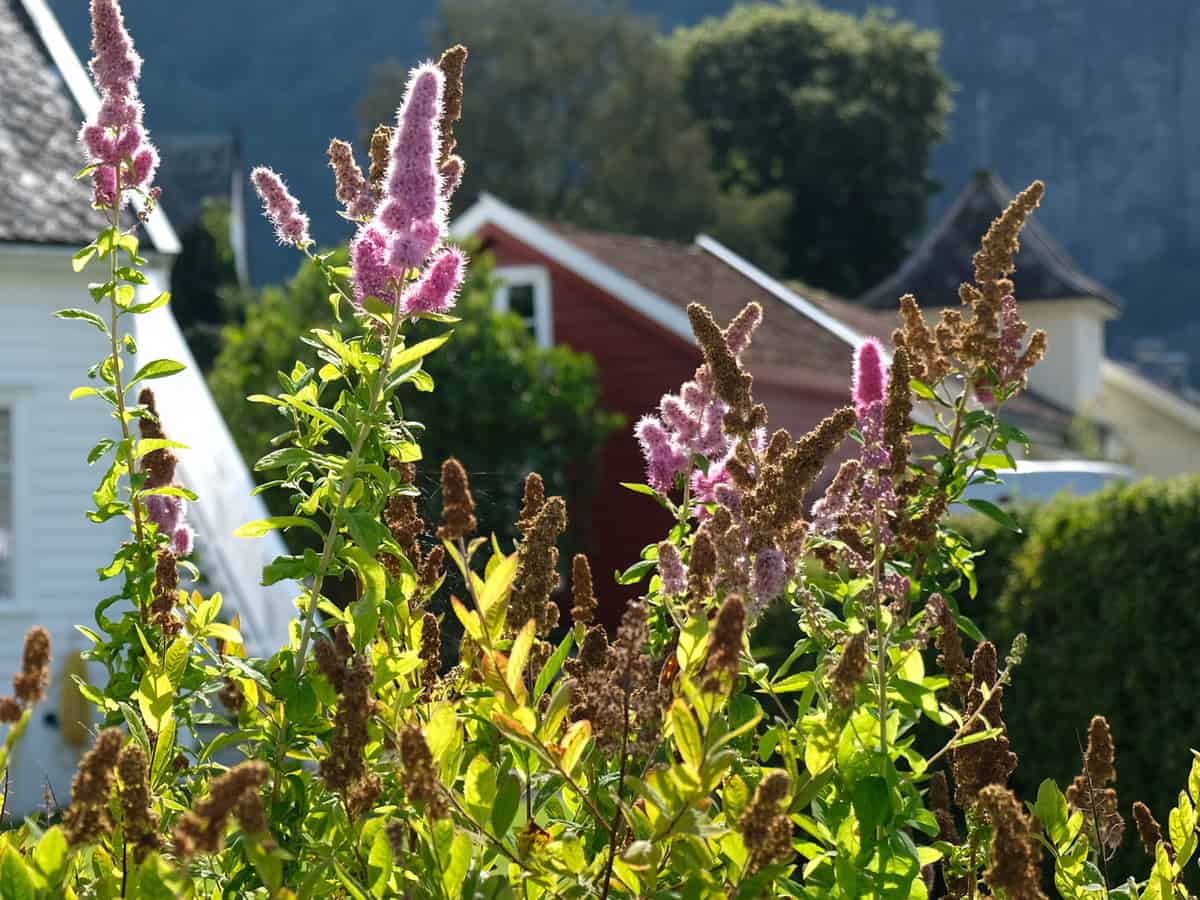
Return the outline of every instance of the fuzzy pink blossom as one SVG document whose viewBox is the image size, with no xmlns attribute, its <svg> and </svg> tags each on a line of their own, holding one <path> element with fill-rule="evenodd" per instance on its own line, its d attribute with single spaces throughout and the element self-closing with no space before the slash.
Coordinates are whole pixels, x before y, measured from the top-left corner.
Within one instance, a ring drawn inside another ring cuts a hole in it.
<svg viewBox="0 0 1200 900">
<path fill-rule="evenodd" d="M 647 467 L 647 481 L 654 489 L 665 493 L 671 490 L 674 485 L 676 475 L 684 471 L 688 462 L 687 456 L 675 447 L 668 432 L 660 420 L 652 416 L 643 416 L 635 426 L 635 434 L 639 442 Z"/>
<path fill-rule="evenodd" d="M 439 252 L 418 282 L 405 291 L 400 304 L 401 311 L 405 313 L 446 313 L 454 306 L 457 293 L 465 277 L 466 259 L 461 249 L 450 247 Z"/>
<path fill-rule="evenodd" d="M 787 561 L 783 552 L 773 547 L 768 547 L 760 550 L 754 561 L 750 590 L 753 598 L 751 606 L 755 613 L 761 612 L 770 602 L 783 593 L 789 577 Z"/>
<path fill-rule="evenodd" d="M 657 565 L 662 585 L 662 592 L 669 595 L 681 595 L 687 593 L 687 573 L 680 555 L 676 546 L 668 541 L 659 543 Z"/>
<path fill-rule="evenodd" d="M 99 89 L 103 93 L 118 97 L 129 97 L 135 90 L 133 84 L 140 75 L 142 60 L 133 47 L 132 41 L 125 27 L 122 12 L 118 0 L 91 0 L 91 15 L 93 31 L 92 47 L 94 54 L 90 67 Z"/>
<path fill-rule="evenodd" d="M 264 166 L 258 166 L 251 172 L 251 179 L 263 205 L 265 214 L 274 226 L 280 243 L 303 246 L 311 242 L 308 231 L 310 219 L 300 211 L 298 201 L 287 189 L 281 177 L 274 171 Z"/>
<path fill-rule="evenodd" d="M 186 523 L 176 529 L 172 537 L 171 548 L 176 556 L 186 556 L 192 553 L 194 542 L 194 535 L 192 529 Z"/>
<path fill-rule="evenodd" d="M 356 300 L 360 303 L 368 296 L 389 301 L 394 298 L 394 273 L 388 262 L 389 251 L 387 235 L 375 225 L 363 225 L 350 243 L 349 253 L 353 276 L 352 281 Z"/>
<path fill-rule="evenodd" d="M 762 321 L 762 310 L 760 305 L 753 304 L 747 306 L 730 324 L 723 335 L 731 351 L 736 356 L 740 356 L 749 347 L 754 332 Z"/>
<path fill-rule="evenodd" d="M 144 498 L 144 506 L 148 519 L 156 524 L 160 533 L 169 535 L 173 535 L 183 521 L 184 515 L 182 498 L 175 496 L 156 494 L 152 494 Z"/>
<path fill-rule="evenodd" d="M 398 114 L 386 179 L 387 200 L 383 212 L 393 230 L 403 231 L 419 220 L 441 220 L 443 212 L 441 190 L 442 186 L 437 161 L 444 75 L 436 65 L 426 64 L 412 71 L 403 104 Z"/>
<path fill-rule="evenodd" d="M 429 256 L 441 238 L 441 230 L 437 224 L 431 220 L 413 222 L 406 230 L 394 233 L 391 243 L 389 262 L 393 269 L 401 273 L 410 268 L 419 268 Z"/>
<path fill-rule="evenodd" d="M 158 165 L 158 155 L 142 126 L 142 108 L 137 96 L 136 82 L 141 70 L 141 61 L 125 28 L 118 0 L 92 0 L 93 56 L 90 66 L 102 99 L 98 114 L 83 125 L 78 136 L 89 164 L 93 165 L 93 201 L 97 206 L 110 208 L 125 202 L 127 189 L 148 192 Z"/>
<path fill-rule="evenodd" d="M 883 401 L 885 386 L 885 376 L 882 346 L 876 338 L 868 337 L 859 344 L 855 352 L 853 368 L 853 385 L 852 392 L 856 407 L 861 415 L 863 410 L 872 403 Z"/>
</svg>

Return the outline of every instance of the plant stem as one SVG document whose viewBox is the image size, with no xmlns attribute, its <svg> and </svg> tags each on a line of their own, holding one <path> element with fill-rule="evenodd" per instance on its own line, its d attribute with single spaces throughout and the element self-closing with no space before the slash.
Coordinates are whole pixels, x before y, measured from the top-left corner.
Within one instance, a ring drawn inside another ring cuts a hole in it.
<svg viewBox="0 0 1200 900">
<path fill-rule="evenodd" d="M 628 745 L 629 719 L 629 690 L 624 692 L 624 713 L 618 786 L 617 791 L 616 809 L 613 823 L 609 830 L 610 834 L 609 849 L 605 870 L 601 900 L 607 900 L 610 890 L 616 851 L 622 822 L 621 807 L 623 800 L 624 779 L 626 775 Z"/>
<path fill-rule="evenodd" d="M 880 725 L 880 749 L 886 776 L 886 770 L 888 755 L 887 722 L 888 715 L 887 702 L 887 636 L 885 628 L 880 582 L 881 571 L 884 553 L 879 545 L 879 537 L 881 530 L 879 505 L 876 505 L 873 525 L 872 546 L 874 550 L 874 559 L 872 573 L 872 590 L 876 622 L 877 642 L 877 663 L 878 701 Z"/>
<path fill-rule="evenodd" d="M 131 480 L 130 493 L 136 540 L 139 545 L 143 542 L 143 524 L 140 498 L 133 487 L 132 480 L 134 473 L 134 449 L 131 442 L 124 395 L 125 391 L 121 374 L 121 363 L 117 329 L 120 310 L 117 305 L 119 254 L 116 238 L 120 236 L 120 223 L 121 191 L 118 189 L 113 205 L 111 220 L 114 238 L 110 254 L 110 274 L 112 289 L 110 295 L 110 343 L 115 395 L 119 420 L 124 443 L 127 469 Z"/>
<path fill-rule="evenodd" d="M 362 449 L 371 430 L 371 421 L 375 415 L 382 396 L 382 387 L 389 373 L 389 362 L 398 332 L 401 318 L 398 312 L 392 315 L 392 321 L 384 345 L 375 387 L 372 391 L 366 418 L 360 425 L 342 471 L 342 478 L 338 501 L 330 513 L 330 521 L 316 575 L 309 593 L 310 601 L 307 608 L 295 662 L 294 672 L 298 675 L 303 669 L 315 618 L 315 612 L 326 575 L 331 564 L 337 536 L 341 526 L 340 514 L 345 506 Z"/>
</svg>

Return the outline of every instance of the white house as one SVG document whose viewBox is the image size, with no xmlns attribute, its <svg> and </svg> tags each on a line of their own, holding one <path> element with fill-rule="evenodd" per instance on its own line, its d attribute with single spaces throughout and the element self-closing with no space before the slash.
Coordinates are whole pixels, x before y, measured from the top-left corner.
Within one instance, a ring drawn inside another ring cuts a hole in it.
<svg viewBox="0 0 1200 900">
<path fill-rule="evenodd" d="M 1025 225 L 1013 277 L 1023 317 L 1034 327 L 1047 331 L 1049 354 L 1030 374 L 1030 393 L 1079 422 L 1097 426 L 1101 454 L 1143 475 L 1163 477 L 1200 470 L 1200 407 L 1140 374 L 1134 367 L 1105 356 L 1104 324 L 1121 316 L 1122 300 L 1084 273 L 1033 216 Z M 972 279 L 972 256 L 989 224 L 1015 196 L 995 175 L 980 171 L 896 272 L 857 299 L 860 305 L 872 310 L 895 311 L 901 295 L 912 292 L 923 307 L 958 305 L 958 285 Z"/>
<path fill-rule="evenodd" d="M 100 471 L 87 465 L 86 454 L 96 440 L 117 426 L 96 401 L 67 399 L 72 388 L 86 382 L 86 370 L 104 354 L 104 339 L 85 323 L 56 320 L 59 307 L 89 307 L 88 273 L 73 273 L 70 256 L 103 226 L 89 206 L 90 188 L 73 177 L 81 165 L 75 139 L 79 121 L 99 103 L 85 71 L 43 0 L 0 0 L 0 176 L 0 300 L 4 321 L 0 331 L 0 680 L 19 665 L 22 637 L 30 626 L 41 623 L 51 631 L 55 663 L 49 698 L 38 708 L 13 761 L 9 814 L 35 809 L 49 784 L 61 805 L 67 802 L 78 750 L 62 742 L 58 717 L 65 658 L 88 645 L 73 625 L 92 624 L 92 608 L 113 589 L 95 576 L 127 532 L 123 519 L 96 526 L 83 518 Z M 208 592 L 221 590 L 231 611 L 239 612 L 250 648 L 266 653 L 282 644 L 293 609 L 294 584 L 260 587 L 261 566 L 284 549 L 279 537 L 250 541 L 230 536 L 237 525 L 267 515 L 260 499 L 249 495 L 254 484 L 199 372 L 191 364 L 186 372 L 153 383 L 167 435 L 190 446 L 180 453 L 179 479 L 201 496 L 189 509 Z M 193 363 L 168 306 L 136 320 L 137 364 L 165 356 Z M 168 268 L 180 245 L 162 208 L 144 226 L 143 253 L 149 260 L 147 299 L 166 288 Z"/>
</svg>

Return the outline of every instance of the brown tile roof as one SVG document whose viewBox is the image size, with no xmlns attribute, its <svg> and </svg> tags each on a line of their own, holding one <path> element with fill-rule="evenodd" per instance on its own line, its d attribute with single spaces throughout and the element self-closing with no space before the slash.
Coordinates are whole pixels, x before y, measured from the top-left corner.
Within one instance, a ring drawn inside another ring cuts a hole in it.
<svg viewBox="0 0 1200 900">
<path fill-rule="evenodd" d="M 82 117 L 19 0 L 0 0 L 0 91 L 0 169 L 3 173 L 3 185 L 0 189 L 0 241 L 75 245 L 89 242 L 101 224 L 90 207 L 90 183 L 73 178 L 82 163 L 75 136 Z"/>
<path fill-rule="evenodd" d="M 944 215 L 896 272 L 858 298 L 856 302 L 875 309 L 893 309 L 903 294 L 912 293 L 923 306 L 957 305 L 959 284 L 973 280 L 973 258 L 981 238 L 991 223 L 1006 207 L 1016 194 L 991 172 L 979 172 L 969 183 Z M 1098 299 L 1116 308 L 1122 305 L 1119 298 L 1102 285 L 1083 273 L 1069 255 L 1033 217 L 1027 222 L 1021 235 L 1021 249 L 1016 258 L 1017 271 L 1014 277 L 1017 299 L 1027 301 L 1089 297 Z"/>
<path fill-rule="evenodd" d="M 541 223 L 583 251 L 681 308 L 695 301 L 705 304 L 724 325 L 748 302 L 757 301 L 764 309 L 764 321 L 745 360 L 752 371 L 763 366 L 782 367 L 816 371 L 825 376 L 849 379 L 851 353 L 848 344 L 720 260 L 696 246 L 667 240 L 587 230 L 560 223 Z"/>
</svg>

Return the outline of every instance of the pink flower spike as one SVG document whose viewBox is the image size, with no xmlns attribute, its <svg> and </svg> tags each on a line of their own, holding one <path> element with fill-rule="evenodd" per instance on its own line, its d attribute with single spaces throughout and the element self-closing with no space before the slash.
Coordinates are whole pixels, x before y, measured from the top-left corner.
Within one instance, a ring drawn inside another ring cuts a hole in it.
<svg viewBox="0 0 1200 900">
<path fill-rule="evenodd" d="M 378 228 L 372 225 L 361 226 L 350 245 L 350 261 L 353 273 L 352 280 L 356 299 L 360 303 L 369 295 L 388 302 L 393 298 L 393 283 L 399 276 L 388 264 L 389 254 L 387 236 Z"/>
<path fill-rule="evenodd" d="M 855 352 L 853 371 L 853 398 L 860 414 L 873 403 L 883 401 L 885 386 L 885 376 L 882 345 L 875 337 L 867 337 L 859 344 Z"/>
<path fill-rule="evenodd" d="M 101 93 L 125 98 L 135 92 L 134 83 L 140 75 L 142 60 L 134 50 L 132 41 L 125 27 L 122 13 L 117 0 L 91 0 L 91 14 L 93 33 L 92 47 L 94 54 L 90 66 Z"/>
<path fill-rule="evenodd" d="M 251 179 L 264 207 L 265 215 L 274 226 L 280 243 L 302 246 L 312 242 L 308 232 L 308 217 L 300 212 L 297 199 L 289 193 L 281 177 L 275 171 L 260 165 L 251 172 Z"/>
<path fill-rule="evenodd" d="M 127 186 L 140 188 L 144 190 L 148 188 L 153 179 L 159 164 L 159 159 L 157 151 L 152 145 L 146 144 L 133 158 L 133 167 L 131 183 Z"/>
<path fill-rule="evenodd" d="M 393 205 L 393 219 L 387 223 L 392 230 L 403 231 L 419 220 L 441 220 L 444 212 L 441 191 L 441 179 L 437 166 L 437 155 L 444 75 L 434 64 L 427 64 L 412 71 L 403 104 L 399 110 L 386 179 L 386 193 Z"/>
<path fill-rule="evenodd" d="M 400 307 L 403 313 L 445 313 L 454 307 L 457 293 L 465 276 L 466 258 L 462 251 L 454 247 L 448 247 L 439 252 L 421 279 L 402 296 Z"/>
</svg>

